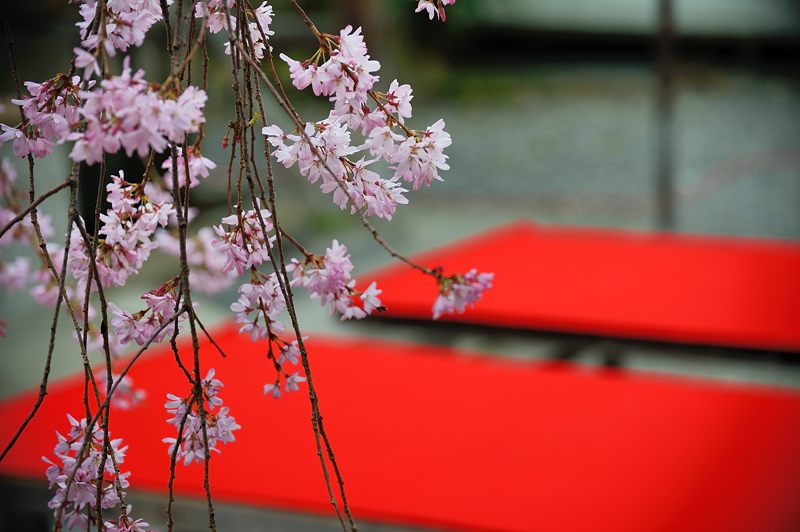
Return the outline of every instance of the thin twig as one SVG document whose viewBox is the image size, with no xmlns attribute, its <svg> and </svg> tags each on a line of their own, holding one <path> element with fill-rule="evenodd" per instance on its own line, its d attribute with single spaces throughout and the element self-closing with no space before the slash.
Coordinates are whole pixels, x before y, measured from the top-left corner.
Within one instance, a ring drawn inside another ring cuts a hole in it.
<svg viewBox="0 0 800 532">
<path fill-rule="evenodd" d="M 195 315 L 195 319 L 197 320 L 197 323 L 208 339 L 217 350 L 223 358 L 227 358 L 227 356 L 220 346 L 217 343 L 206 329 L 200 320 L 198 316 Z"/>
<path fill-rule="evenodd" d="M 59 315 L 61 306 L 64 300 L 63 298 L 64 292 L 59 290 L 51 324 L 51 330 L 45 366 L 39 388 L 39 392 L 36 400 L 31 410 L 1 454 L 0 455 L 0 463 L 4 459 L 7 454 L 13 447 L 28 425 L 38 411 L 47 393 L 48 382 L 54 348 Z M 63 286 L 66 274 L 69 255 L 69 231 L 67 231 L 65 246 L 59 278 L 59 285 Z M 68 182 L 71 187 L 71 198 L 75 197 L 77 186 L 74 175 L 71 176 Z M 77 211 L 74 208 L 68 211 L 68 229 L 71 225 L 77 214 Z"/>
<path fill-rule="evenodd" d="M 7 232 L 16 224 L 23 220 L 30 212 L 36 208 L 47 199 L 65 188 L 72 186 L 69 180 L 60 183 L 55 187 L 42 195 L 12 219 L 0 230 L 0 239 Z"/>
</svg>

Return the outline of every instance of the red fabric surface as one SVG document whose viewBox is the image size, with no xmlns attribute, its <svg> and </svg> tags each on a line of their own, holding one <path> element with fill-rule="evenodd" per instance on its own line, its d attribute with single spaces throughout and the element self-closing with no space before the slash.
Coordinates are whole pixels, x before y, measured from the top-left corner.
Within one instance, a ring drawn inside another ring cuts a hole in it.
<svg viewBox="0 0 800 532">
<path fill-rule="evenodd" d="M 465 272 L 472 268 L 495 273 L 494 286 L 474 308 L 463 315 L 445 315 L 442 320 L 530 329 L 710 345 L 800 351 L 800 244 L 755 239 L 685 236 L 610 230 L 559 228 L 520 222 L 504 226 L 419 256 L 415 260 L 429 267 L 443 266 L 447 274 Z M 388 308 L 385 317 L 431 319 L 431 307 L 438 291 L 432 279 L 403 265 L 396 265 L 363 277 L 364 282 L 375 280 L 383 291 L 381 299 Z"/>
<path fill-rule="evenodd" d="M 478 530 L 595 531 L 749 531 L 781 532 L 800 529 L 800 394 L 763 388 L 704 383 L 572 366 L 492 360 L 435 347 L 383 342 L 311 339 L 312 366 L 320 394 L 322 412 L 345 477 L 353 511 L 357 517 L 424 525 Z M 313 442 L 306 389 L 276 401 L 262 395 L 262 386 L 273 375 L 262 349 L 229 327 L 215 335 L 230 358 L 222 360 L 204 340 L 201 351 L 204 368 L 214 366 L 225 385 L 221 395 L 243 428 L 210 464 L 215 499 L 330 514 Z M 174 435 L 163 408 L 165 392 L 186 393 L 186 385 L 168 351 L 162 348 L 139 361 L 130 375 L 148 392 L 148 402 L 132 412 L 112 412 L 112 433 L 130 445 L 123 469 L 130 470 L 132 487 L 165 492 L 169 459 L 162 438 Z M 1 474 L 45 479 L 42 455 L 52 456 L 56 430 L 67 430 L 66 412 L 80 416 L 80 377 L 54 383 L 39 414 L 0 467 Z M 33 403 L 33 392 L 0 404 L 0 440 L 6 443 Z M 179 493 L 202 496 L 200 465 L 177 469 L 176 489 Z M 191 359 L 184 343 L 184 358 Z"/>
</svg>

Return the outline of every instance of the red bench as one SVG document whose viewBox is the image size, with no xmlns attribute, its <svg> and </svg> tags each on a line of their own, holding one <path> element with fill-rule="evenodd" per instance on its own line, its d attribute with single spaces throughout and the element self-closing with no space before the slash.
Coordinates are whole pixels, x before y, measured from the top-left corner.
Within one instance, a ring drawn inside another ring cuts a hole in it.
<svg viewBox="0 0 800 532">
<path fill-rule="evenodd" d="M 384 342 L 311 338 L 309 343 L 323 414 L 344 474 L 353 510 L 357 517 L 427 526 L 473 530 L 600 531 L 791 532 L 800 528 L 800 394 L 753 386 L 727 385 L 604 370 L 590 370 L 568 364 L 526 363 L 469 356 L 444 348 Z M 204 368 L 215 367 L 225 386 L 220 394 L 242 427 L 234 441 L 211 459 L 211 481 L 217 500 L 330 514 L 313 442 L 306 389 L 275 401 L 262 395 L 262 387 L 273 375 L 262 348 L 228 326 L 214 335 L 229 357 L 223 360 L 204 339 L 200 347 Z M 175 435 L 163 407 L 166 392 L 186 393 L 186 384 L 168 350 L 162 347 L 138 361 L 130 376 L 149 393 L 147 402 L 134 411 L 111 413 L 112 433 L 130 445 L 124 469 L 132 471 L 131 487 L 165 493 L 169 458 L 161 438 Z M 52 456 L 56 430 L 67 429 L 66 412 L 80 417 L 82 381 L 78 376 L 54 383 L 39 413 L 0 468 L 0 474 L 45 480 L 41 455 Z M 0 442 L 7 442 L 33 403 L 33 392 L 0 403 Z M 197 464 L 177 471 L 176 489 L 181 494 L 202 496 L 201 469 Z M 190 360 L 189 345 L 183 343 L 184 356 Z"/>
<path fill-rule="evenodd" d="M 800 351 L 800 244 L 770 240 L 641 233 L 627 231 L 549 227 L 520 222 L 498 228 L 416 257 L 417 261 L 429 267 L 444 266 L 445 273 L 463 273 L 472 268 L 495 273 L 494 288 L 467 314 L 442 316 L 442 320 L 475 324 L 659 341 L 795 352 Z M 401 264 L 364 276 L 365 281 L 377 280 L 387 312 L 380 315 L 390 318 L 431 319 L 431 307 L 438 291 L 433 280 Z"/>
</svg>

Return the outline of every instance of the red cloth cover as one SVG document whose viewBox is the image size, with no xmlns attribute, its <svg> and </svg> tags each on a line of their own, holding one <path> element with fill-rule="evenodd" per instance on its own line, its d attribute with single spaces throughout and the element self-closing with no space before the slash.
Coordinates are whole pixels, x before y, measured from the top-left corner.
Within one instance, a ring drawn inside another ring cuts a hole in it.
<svg viewBox="0 0 800 532">
<path fill-rule="evenodd" d="M 462 315 L 446 315 L 439 319 L 468 323 L 616 337 L 800 352 L 800 244 L 770 240 L 641 233 L 627 231 L 546 227 L 519 221 L 416 257 L 417 262 L 430 267 L 443 266 L 446 274 L 465 272 L 472 268 L 495 273 L 494 286 L 472 310 Z M 382 316 L 431 320 L 431 308 L 438 291 L 434 280 L 400 263 L 364 277 L 362 282 L 376 281 L 383 292 L 381 299 L 389 309 Z"/>
<path fill-rule="evenodd" d="M 324 418 L 344 475 L 352 508 L 357 517 L 439 527 L 484 530 L 651 532 L 800 531 L 800 394 L 751 386 L 726 385 L 572 366 L 497 360 L 436 347 L 384 342 L 311 338 L 309 345 Z M 200 347 L 204 370 L 214 366 L 225 385 L 220 395 L 243 428 L 236 433 L 237 440 L 212 456 L 210 476 L 215 500 L 331 514 L 313 441 L 306 389 L 275 401 L 262 395 L 262 387 L 274 374 L 262 347 L 228 327 L 214 335 L 230 357 L 223 360 L 205 340 Z M 167 446 L 160 439 L 175 435 L 163 407 L 166 392 L 187 394 L 187 385 L 167 348 L 162 347 L 138 361 L 130 376 L 148 392 L 147 402 L 131 412 L 112 411 L 112 434 L 130 444 L 123 469 L 131 471 L 132 488 L 165 492 L 168 478 Z M 56 433 L 69 428 L 65 413 L 82 416 L 80 376 L 53 383 L 41 410 L 0 468 L 0 474 L 44 480 L 43 454 L 51 457 Z M 32 392 L 0 403 L 0 441 L 4 446 L 29 410 L 35 396 Z M 184 495 L 202 496 L 202 466 L 177 467 L 176 490 Z M 182 343 L 184 361 L 191 361 L 189 345 Z"/>
</svg>

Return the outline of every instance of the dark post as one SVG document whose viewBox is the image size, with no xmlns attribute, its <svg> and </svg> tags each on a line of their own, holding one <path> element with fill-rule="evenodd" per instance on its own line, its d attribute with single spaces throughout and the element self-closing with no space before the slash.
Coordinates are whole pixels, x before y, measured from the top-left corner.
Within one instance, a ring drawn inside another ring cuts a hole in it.
<svg viewBox="0 0 800 532">
<path fill-rule="evenodd" d="M 672 0 L 658 0 L 658 60 L 657 73 L 658 77 L 657 92 L 657 131 L 656 135 L 657 177 L 657 227 L 662 230 L 673 230 L 675 223 L 674 205 L 673 166 L 673 100 L 675 67 L 674 63 L 673 10 Z"/>
</svg>

